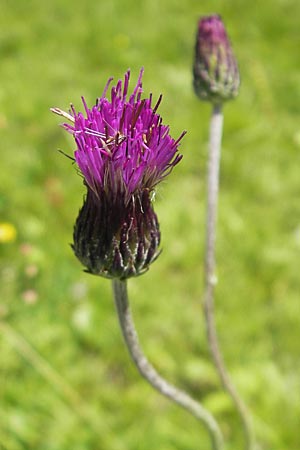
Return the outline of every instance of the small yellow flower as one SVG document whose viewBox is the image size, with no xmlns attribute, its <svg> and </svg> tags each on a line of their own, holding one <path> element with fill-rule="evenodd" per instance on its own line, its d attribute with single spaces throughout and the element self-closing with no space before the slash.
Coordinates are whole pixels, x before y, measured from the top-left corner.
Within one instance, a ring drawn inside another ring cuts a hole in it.
<svg viewBox="0 0 300 450">
<path fill-rule="evenodd" d="M 14 225 L 10 223 L 6 222 L 0 222 L 0 243 L 14 242 L 16 238 L 17 235 L 17 231 Z"/>
</svg>

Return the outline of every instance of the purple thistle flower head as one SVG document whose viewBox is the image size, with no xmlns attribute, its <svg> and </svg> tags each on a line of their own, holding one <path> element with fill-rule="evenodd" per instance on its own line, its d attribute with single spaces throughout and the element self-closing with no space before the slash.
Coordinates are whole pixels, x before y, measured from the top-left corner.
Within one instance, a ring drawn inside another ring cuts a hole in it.
<svg viewBox="0 0 300 450">
<path fill-rule="evenodd" d="M 159 255 L 160 233 L 157 218 L 154 212 L 151 200 L 154 187 L 167 176 L 182 157 L 178 152 L 178 147 L 185 132 L 176 140 L 169 135 L 169 127 L 163 124 L 161 118 L 156 112 L 163 96 L 152 107 L 152 94 L 147 98 L 142 98 L 142 69 L 132 94 L 128 94 L 130 71 L 126 72 L 123 84 L 120 79 L 111 89 L 110 100 L 106 96 L 112 77 L 108 80 L 102 96 L 98 98 L 95 105 L 89 109 L 83 97 L 84 113 L 77 112 L 72 105 L 70 113 L 66 113 L 55 107 L 52 111 L 68 119 L 70 123 L 64 123 L 63 127 L 74 136 L 76 147 L 74 159 L 83 177 L 87 190 L 87 196 L 77 219 L 74 230 L 74 253 L 90 272 L 110 278 L 126 278 L 140 274 L 147 270 L 150 264 Z"/>
<path fill-rule="evenodd" d="M 217 15 L 204 17 L 199 20 L 196 38 L 195 55 L 193 72 L 194 76 L 194 89 L 199 98 L 217 104 L 236 97 L 238 93 L 240 82 L 238 67 L 233 51 L 223 23 L 221 17 Z"/>
</svg>

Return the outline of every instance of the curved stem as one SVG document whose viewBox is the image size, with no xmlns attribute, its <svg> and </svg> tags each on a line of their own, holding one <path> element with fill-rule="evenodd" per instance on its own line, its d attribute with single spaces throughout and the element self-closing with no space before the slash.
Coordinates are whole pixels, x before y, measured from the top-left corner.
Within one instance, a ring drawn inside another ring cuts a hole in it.
<svg viewBox="0 0 300 450">
<path fill-rule="evenodd" d="M 214 289 L 217 281 L 215 273 L 215 250 L 216 228 L 219 181 L 219 172 L 223 121 L 223 117 L 221 105 L 214 105 L 212 114 L 210 130 L 208 173 L 207 215 L 206 241 L 205 258 L 205 281 L 204 310 L 206 322 L 208 340 L 212 357 L 221 381 L 224 388 L 231 397 L 239 414 L 242 421 L 246 444 L 246 450 L 254 450 L 254 439 L 251 420 L 246 407 L 239 395 L 226 369 L 225 364 L 219 346 L 215 323 L 214 310 Z"/>
<path fill-rule="evenodd" d="M 124 339 L 131 357 L 142 376 L 159 392 L 184 408 L 188 411 L 205 425 L 209 432 L 213 450 L 223 450 L 223 440 L 221 432 L 217 423 L 212 415 L 201 405 L 184 392 L 169 384 L 164 378 L 159 375 L 146 358 L 140 346 L 129 306 L 126 281 L 114 279 L 113 282 L 113 289 L 116 308 Z"/>
</svg>

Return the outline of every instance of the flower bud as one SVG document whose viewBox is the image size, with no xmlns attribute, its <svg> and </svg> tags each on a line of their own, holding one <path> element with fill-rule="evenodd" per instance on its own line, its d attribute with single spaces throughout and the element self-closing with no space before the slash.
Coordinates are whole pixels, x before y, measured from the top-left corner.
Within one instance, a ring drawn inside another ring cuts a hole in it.
<svg viewBox="0 0 300 450">
<path fill-rule="evenodd" d="M 194 80 L 194 88 L 195 92 L 199 98 L 217 104 L 233 98 L 237 96 L 240 83 L 240 78 L 236 60 L 232 50 L 231 45 L 221 18 L 217 15 L 212 15 L 199 20 L 196 38 L 195 57 L 193 70 Z"/>
<path fill-rule="evenodd" d="M 160 234 L 158 221 L 152 206 L 148 190 L 144 190 L 140 196 L 133 197 L 126 207 L 123 203 L 123 198 L 110 199 L 103 196 L 100 201 L 92 191 L 88 190 L 87 196 L 81 209 L 74 228 L 74 243 L 72 247 L 76 256 L 86 268 L 88 272 L 108 278 L 115 278 L 124 279 L 144 273 L 159 254 Z"/>
</svg>

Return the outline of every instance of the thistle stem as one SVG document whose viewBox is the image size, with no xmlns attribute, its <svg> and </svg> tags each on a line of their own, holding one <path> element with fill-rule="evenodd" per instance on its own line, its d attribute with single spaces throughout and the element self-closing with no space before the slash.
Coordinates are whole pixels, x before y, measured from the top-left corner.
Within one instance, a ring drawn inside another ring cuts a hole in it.
<svg viewBox="0 0 300 450">
<path fill-rule="evenodd" d="M 213 450 L 223 450 L 223 437 L 218 425 L 214 418 L 201 404 L 197 402 L 187 394 L 167 382 L 164 378 L 159 375 L 146 358 L 140 346 L 137 334 L 131 313 L 128 298 L 126 281 L 114 279 L 113 282 L 113 290 L 116 308 L 118 315 L 120 325 L 127 348 L 134 363 L 142 376 L 159 392 L 181 406 L 188 411 L 195 417 L 202 422 L 207 429 L 210 435 Z"/>
<path fill-rule="evenodd" d="M 207 336 L 211 354 L 220 379 L 224 389 L 230 395 L 242 422 L 246 445 L 245 450 L 254 450 L 254 438 L 250 416 L 244 403 L 240 397 L 227 371 L 220 349 L 217 334 L 214 313 L 214 291 L 217 280 L 215 272 L 215 251 L 216 229 L 219 182 L 219 174 L 223 120 L 222 108 L 221 105 L 214 105 L 211 119 L 210 132 L 208 172 L 207 214 L 206 237 L 205 262 L 205 281 L 204 310 L 207 332 Z"/>
</svg>

